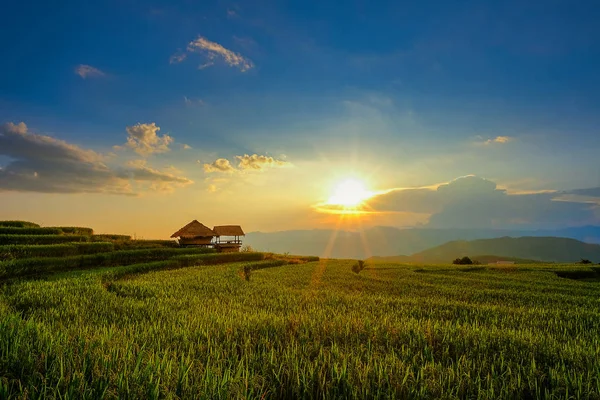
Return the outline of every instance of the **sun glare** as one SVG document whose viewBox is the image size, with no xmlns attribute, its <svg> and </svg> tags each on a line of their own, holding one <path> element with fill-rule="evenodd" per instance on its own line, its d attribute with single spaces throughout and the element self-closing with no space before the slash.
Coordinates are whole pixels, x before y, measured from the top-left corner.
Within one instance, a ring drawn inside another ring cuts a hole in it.
<svg viewBox="0 0 600 400">
<path fill-rule="evenodd" d="M 341 182 L 337 185 L 333 194 L 329 199 L 327 203 L 331 205 L 338 205 L 350 208 L 357 207 L 365 200 L 372 196 L 372 193 L 367 190 L 362 182 L 352 179 L 348 179 Z"/>
</svg>

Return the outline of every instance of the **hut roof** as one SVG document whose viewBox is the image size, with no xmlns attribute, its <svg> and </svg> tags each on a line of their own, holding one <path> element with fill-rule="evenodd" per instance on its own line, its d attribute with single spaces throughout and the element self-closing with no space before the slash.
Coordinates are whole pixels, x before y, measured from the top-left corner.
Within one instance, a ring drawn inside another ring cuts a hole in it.
<svg viewBox="0 0 600 400">
<path fill-rule="evenodd" d="M 226 225 L 224 226 L 215 226 L 213 229 L 214 233 L 215 231 L 216 236 L 245 236 L 245 234 L 242 229 L 241 226 L 237 225 Z"/>
<path fill-rule="evenodd" d="M 171 235 L 171 238 L 180 237 L 209 237 L 216 236 L 212 230 L 196 220 L 189 223 L 175 233 Z"/>
</svg>

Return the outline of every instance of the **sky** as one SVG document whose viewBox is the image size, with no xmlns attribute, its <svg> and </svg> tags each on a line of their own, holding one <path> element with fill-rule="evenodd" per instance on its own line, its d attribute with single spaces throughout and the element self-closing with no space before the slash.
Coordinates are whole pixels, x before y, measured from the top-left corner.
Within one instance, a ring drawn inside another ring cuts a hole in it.
<svg viewBox="0 0 600 400">
<path fill-rule="evenodd" d="M 269 2 L 188 1 L 146 2 L 131 0 L 89 2 L 67 1 L 58 2 L 32 1 L 3 3 L 0 37 L 0 219 L 32 220 L 45 225 L 77 225 L 144 238 L 165 238 L 194 218 L 207 225 L 240 224 L 247 232 L 297 229 L 362 228 L 375 225 L 403 227 L 537 229 L 600 224 L 600 74 L 600 4 L 592 1 L 427 1 Z M 361 204 L 340 204 L 332 201 L 348 181 L 359 186 Z"/>
</svg>

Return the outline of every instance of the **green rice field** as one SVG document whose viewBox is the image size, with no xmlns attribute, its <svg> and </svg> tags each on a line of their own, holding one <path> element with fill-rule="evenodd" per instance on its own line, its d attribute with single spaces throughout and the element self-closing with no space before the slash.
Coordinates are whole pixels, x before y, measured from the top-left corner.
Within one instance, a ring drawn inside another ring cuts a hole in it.
<svg viewBox="0 0 600 400">
<path fill-rule="evenodd" d="M 110 263 L 95 265 L 73 263 L 61 268 L 52 260 L 52 269 L 29 276 L 11 276 L 7 271 L 0 287 L 0 398 L 56 399 L 277 399 L 290 398 L 323 399 L 411 398 L 478 399 L 600 399 L 600 270 L 581 265 L 476 266 L 371 264 L 358 274 L 352 271 L 354 260 L 333 260 L 255 253 L 208 254 L 197 251 L 187 254 L 172 254 L 173 249 L 150 247 L 140 253 L 109 257 Z M 79 245 L 75 250 L 58 243 L 66 258 L 98 256 L 101 249 Z M 30 259 L 21 246 L 15 254 L 26 254 L 0 264 Z"/>
</svg>

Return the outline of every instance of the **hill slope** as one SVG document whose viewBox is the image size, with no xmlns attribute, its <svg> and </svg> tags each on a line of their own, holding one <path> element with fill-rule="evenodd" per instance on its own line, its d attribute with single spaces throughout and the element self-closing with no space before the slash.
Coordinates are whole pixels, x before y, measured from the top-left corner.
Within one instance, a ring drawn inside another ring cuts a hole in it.
<svg viewBox="0 0 600 400">
<path fill-rule="evenodd" d="M 491 255 L 534 260 L 558 262 L 575 262 L 583 258 L 596 262 L 600 261 L 600 245 L 584 243 L 575 239 L 552 237 L 523 237 L 517 238 L 504 237 L 495 239 L 485 239 L 469 241 L 454 241 L 414 254 L 410 257 L 413 261 L 420 262 L 435 263 L 440 262 L 447 263 L 456 258 L 466 256 L 475 257 L 481 255 Z"/>
<path fill-rule="evenodd" d="M 563 237 L 575 239 L 590 243 L 600 243 L 600 227 L 591 226 L 571 228 L 559 230 L 538 230 L 528 231 L 484 229 L 430 229 L 420 228 L 402 229 L 391 227 L 380 226 L 366 229 L 362 233 L 346 231 L 322 230 L 303 230 L 272 232 L 251 232 L 247 234 L 244 242 L 257 250 L 304 255 L 317 255 L 336 258 L 365 258 L 373 256 L 392 256 L 402 254 L 413 254 L 451 241 L 464 240 L 490 239 L 508 236 L 513 237 Z"/>
</svg>

